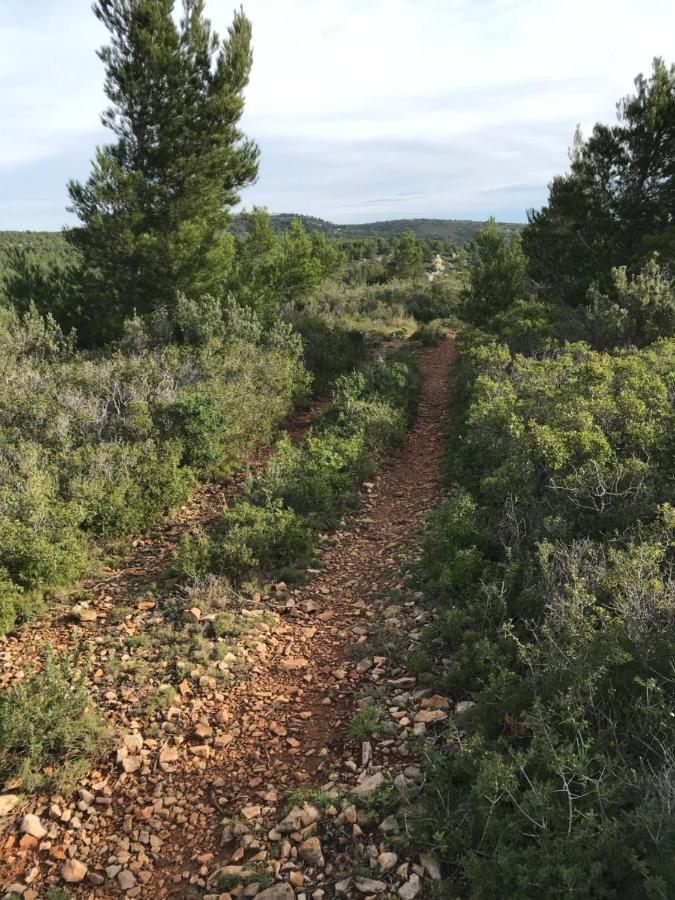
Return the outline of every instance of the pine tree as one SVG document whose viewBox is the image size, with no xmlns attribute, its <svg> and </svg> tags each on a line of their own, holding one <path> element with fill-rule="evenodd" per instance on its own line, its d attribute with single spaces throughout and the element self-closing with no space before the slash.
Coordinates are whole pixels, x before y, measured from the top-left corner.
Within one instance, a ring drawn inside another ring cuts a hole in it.
<svg viewBox="0 0 675 900">
<path fill-rule="evenodd" d="M 506 310 L 524 295 L 524 279 L 527 261 L 522 249 L 521 240 L 518 234 L 513 235 L 508 243 L 492 217 L 484 227 L 477 232 L 471 244 L 472 264 L 470 271 L 470 284 L 468 290 L 464 292 L 465 314 L 470 321 L 480 324 L 488 324 L 492 317 Z"/>
<path fill-rule="evenodd" d="M 418 243 L 412 230 L 408 229 L 404 234 L 394 250 L 390 266 L 391 276 L 403 279 L 413 278 L 421 274 L 423 262 L 423 247 Z"/>
<path fill-rule="evenodd" d="M 82 316 L 90 319 L 99 337 L 113 333 L 124 317 L 135 310 L 141 314 L 172 303 L 180 291 L 192 297 L 222 294 L 233 254 L 228 211 L 237 202 L 239 190 L 257 176 L 258 147 L 244 136 L 239 127 L 252 60 L 251 24 L 241 11 L 236 12 L 226 40 L 221 42 L 204 15 L 204 0 L 183 0 L 183 17 L 177 25 L 173 17 L 174 0 L 96 0 L 93 11 L 111 33 L 111 42 L 98 53 L 105 66 L 105 92 L 111 104 L 101 119 L 116 137 L 116 142 L 98 149 L 87 183 L 70 182 L 71 207 L 82 223 L 68 235 L 83 254 L 85 278 Z"/>
<path fill-rule="evenodd" d="M 612 126 L 597 123 L 587 141 L 576 135 L 569 174 L 555 178 L 550 187 L 548 202 L 541 210 L 529 212 L 529 223 L 523 233 L 523 245 L 529 260 L 529 273 L 543 296 L 577 306 L 586 302 L 590 285 L 596 283 L 604 292 L 614 290 L 612 269 L 627 265 L 630 273 L 636 273 L 656 250 L 664 263 L 671 267 L 675 264 L 675 68 L 656 58 L 649 79 L 641 75 L 635 80 L 635 94 L 625 98 L 618 104 L 618 123 Z"/>
</svg>

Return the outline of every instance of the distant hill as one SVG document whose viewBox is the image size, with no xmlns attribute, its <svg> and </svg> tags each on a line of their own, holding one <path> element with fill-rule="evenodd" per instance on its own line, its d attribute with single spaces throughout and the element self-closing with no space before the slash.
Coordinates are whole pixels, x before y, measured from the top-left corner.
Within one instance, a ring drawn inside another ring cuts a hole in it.
<svg viewBox="0 0 675 900">
<path fill-rule="evenodd" d="M 339 225 L 317 217 L 298 214 L 276 214 L 271 216 L 273 228 L 278 233 L 284 233 L 293 219 L 299 219 L 306 231 L 318 230 L 330 237 L 342 238 L 389 237 L 399 236 L 411 229 L 418 239 L 441 240 L 450 240 L 460 244 L 470 241 L 474 234 L 486 223 L 472 220 L 437 219 L 425 218 L 390 220 L 368 223 Z M 509 234 L 519 231 L 523 226 L 517 223 L 498 223 L 499 228 Z M 233 232 L 241 233 L 243 226 L 241 216 L 236 216 L 233 225 Z"/>
<path fill-rule="evenodd" d="M 336 224 L 320 218 L 306 215 L 289 213 L 271 215 L 272 225 L 276 233 L 284 233 L 294 219 L 299 219 L 307 232 L 317 230 L 329 237 L 340 238 L 393 237 L 402 235 L 406 230 L 412 230 L 418 239 L 439 240 L 449 240 L 461 245 L 469 241 L 484 222 L 469 220 L 441 219 L 422 218 L 389 220 L 362 224 Z M 0 231 L 0 257 L 5 248 L 16 245 L 38 249 L 66 250 L 66 243 L 61 232 L 17 231 Z M 516 232 L 524 226 L 516 223 L 498 223 L 499 228 L 509 234 Z M 243 230 L 243 221 L 240 214 L 233 217 L 232 231 L 239 235 Z"/>
</svg>

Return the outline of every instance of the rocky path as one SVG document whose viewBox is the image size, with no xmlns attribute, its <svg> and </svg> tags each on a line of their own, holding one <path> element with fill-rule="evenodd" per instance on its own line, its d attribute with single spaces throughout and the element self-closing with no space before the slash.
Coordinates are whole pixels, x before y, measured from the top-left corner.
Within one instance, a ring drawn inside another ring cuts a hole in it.
<svg viewBox="0 0 675 900">
<path fill-rule="evenodd" d="M 112 722 L 127 733 L 117 741 L 115 761 L 90 774 L 74 803 L 57 796 L 34 797 L 25 809 L 39 818 L 39 827 L 15 817 L 5 835 L 1 885 L 13 884 L 27 900 L 46 897 L 49 885 L 65 887 L 73 897 L 258 897 L 262 900 L 317 900 L 335 896 L 423 898 L 425 879 L 438 877 L 435 860 L 401 860 L 384 845 L 401 824 L 379 818 L 368 798 L 413 787 L 420 770 L 411 762 L 411 744 L 448 717 L 447 701 L 418 686 L 389 648 L 413 646 L 429 616 L 403 588 L 398 562 L 413 553 L 424 515 L 437 498 L 447 392 L 446 370 L 454 355 L 454 341 L 450 339 L 419 355 L 424 379 L 418 419 L 407 435 L 403 451 L 364 488 L 361 512 L 323 542 L 320 566 L 305 585 L 291 591 L 280 583 L 268 594 L 229 598 L 231 642 L 212 639 L 208 584 L 185 613 L 200 641 L 196 658 L 185 651 L 184 675 L 175 694 L 167 686 L 166 634 L 153 600 L 134 590 L 132 612 L 117 624 L 118 662 L 140 663 L 142 670 L 111 684 L 109 639 L 95 641 L 89 682 Z M 120 601 L 120 588 L 99 589 L 93 635 Z M 346 728 L 355 710 L 376 722 L 372 741 L 352 722 L 352 738 Z M 164 690 L 168 699 L 155 708 L 147 699 Z M 130 568 L 144 574 L 141 546 Z M 128 584 L 128 573 L 109 583 Z"/>
</svg>

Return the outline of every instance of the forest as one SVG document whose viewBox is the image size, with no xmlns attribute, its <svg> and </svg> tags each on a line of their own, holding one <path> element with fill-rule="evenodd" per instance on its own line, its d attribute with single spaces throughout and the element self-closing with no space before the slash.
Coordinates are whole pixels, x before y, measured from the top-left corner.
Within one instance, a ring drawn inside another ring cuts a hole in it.
<svg viewBox="0 0 675 900">
<path fill-rule="evenodd" d="M 252 24 L 240 9 L 223 41 L 213 31 L 200 0 L 189 0 L 179 21 L 169 0 L 96 0 L 93 11 L 111 35 L 102 51 L 110 144 L 97 148 L 88 179 L 67 188 L 77 224 L 60 232 L 0 232 L 0 840 L 5 896 L 60 900 L 72 896 L 327 898 L 675 898 L 675 220 L 675 68 L 658 59 L 618 106 L 617 121 L 576 136 L 567 173 L 553 177 L 545 206 L 529 213 L 527 225 L 420 218 L 346 227 L 311 217 L 236 211 L 243 190 L 257 178 L 260 150 L 240 128 L 252 60 Z"/>
</svg>

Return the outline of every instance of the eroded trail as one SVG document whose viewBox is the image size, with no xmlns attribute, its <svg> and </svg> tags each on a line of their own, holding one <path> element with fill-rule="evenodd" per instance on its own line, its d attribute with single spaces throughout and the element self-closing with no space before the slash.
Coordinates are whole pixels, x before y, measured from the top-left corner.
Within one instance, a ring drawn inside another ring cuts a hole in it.
<svg viewBox="0 0 675 900">
<path fill-rule="evenodd" d="M 87 866 L 85 879 L 68 887 L 74 896 L 103 898 L 119 896 L 142 897 L 190 896 L 188 884 L 206 890 L 208 876 L 217 865 L 270 864 L 272 856 L 255 828 L 264 825 L 264 834 L 282 816 L 282 795 L 298 784 L 355 786 L 371 770 L 345 740 L 344 727 L 363 683 L 413 681 L 386 659 L 371 653 L 364 641 L 385 589 L 397 586 L 396 560 L 413 550 L 424 516 L 439 495 L 438 473 L 444 438 L 443 420 L 447 403 L 447 369 L 455 352 L 452 338 L 419 354 L 424 381 L 417 420 L 406 436 L 403 451 L 364 488 L 361 512 L 322 544 L 322 566 L 302 588 L 274 593 L 268 601 L 245 601 L 237 613 L 250 629 L 239 640 L 240 648 L 222 663 L 229 681 L 219 681 L 195 665 L 186 675 L 170 705 L 153 719 L 142 705 L 143 686 L 135 683 L 117 692 L 99 688 L 99 694 L 109 699 L 111 720 L 129 732 L 115 766 L 93 773 L 76 806 L 45 796 L 29 810 L 42 816 L 48 837 L 20 848 L 16 833 L 4 843 L 13 878 L 34 869 L 32 884 L 62 884 L 63 861 L 72 857 Z M 393 740 L 390 759 L 386 741 L 376 762 L 394 776 L 406 753 L 396 755 Z M 293 895 L 289 882 L 302 892 L 302 876 L 287 878 L 283 854 L 272 863 L 277 878 Z M 325 890 L 312 897 L 333 896 L 329 868 L 319 876 Z M 120 623 L 133 638 L 143 632 L 140 624 Z M 388 619 L 395 627 L 408 628 L 404 612 Z M 241 884 L 228 893 L 210 892 L 215 896 L 238 896 L 246 890 Z M 92 679 L 105 670 L 103 658 L 94 661 Z"/>
</svg>

